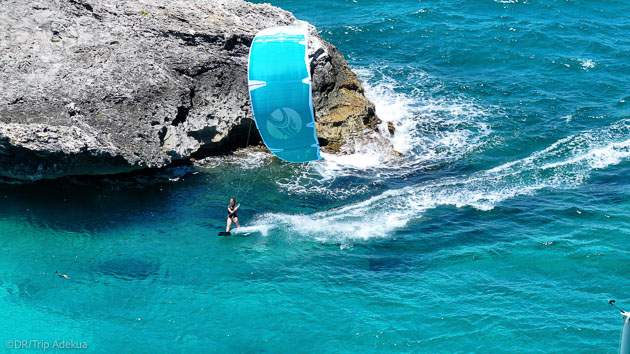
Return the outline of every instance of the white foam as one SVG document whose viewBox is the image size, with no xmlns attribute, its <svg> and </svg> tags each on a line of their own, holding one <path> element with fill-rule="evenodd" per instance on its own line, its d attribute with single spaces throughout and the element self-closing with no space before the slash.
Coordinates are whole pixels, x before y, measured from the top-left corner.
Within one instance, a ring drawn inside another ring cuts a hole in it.
<svg viewBox="0 0 630 354">
<path fill-rule="evenodd" d="M 394 79 L 376 70 L 366 69 L 355 69 L 364 87 L 366 96 L 375 104 L 377 114 L 383 122 L 379 128 L 383 136 L 389 136 L 388 123 L 393 124 L 396 130 L 394 135 L 390 140 L 395 150 L 403 154 L 403 158 L 392 158 L 391 152 L 383 150 L 377 143 L 356 143 L 352 148 L 353 154 L 342 155 L 322 153 L 323 160 L 308 165 L 308 172 L 301 168 L 297 168 L 292 178 L 279 181 L 281 187 L 293 193 L 306 194 L 314 193 L 342 197 L 364 190 L 364 186 L 350 188 L 350 194 L 347 188 L 330 188 L 336 179 L 351 176 L 362 178 L 367 176 L 376 182 L 386 178 L 396 178 L 406 174 L 411 170 L 416 170 L 459 159 L 485 142 L 492 129 L 484 122 L 488 115 L 484 109 L 467 98 L 459 98 L 451 100 L 433 98 L 423 89 L 417 89 L 410 92 L 404 92 Z M 414 79 L 420 88 L 426 85 L 440 87 L 432 78 L 421 72 L 416 72 Z"/>
<path fill-rule="evenodd" d="M 499 203 L 514 197 L 533 194 L 544 188 L 573 188 L 588 179 L 594 170 L 608 167 L 630 159 L 630 126 L 628 119 L 604 128 L 584 132 L 561 139 L 543 150 L 535 152 L 527 157 L 467 176 L 455 178 L 451 177 L 394 190 L 389 190 L 360 202 L 353 203 L 336 209 L 308 215 L 264 214 L 256 221 L 266 225 L 277 225 L 293 234 L 316 239 L 325 242 L 337 242 L 343 245 L 351 244 L 354 240 L 365 240 L 377 237 L 387 237 L 413 220 L 422 217 L 426 211 L 440 206 L 471 207 L 481 210 L 491 210 Z"/>
<path fill-rule="evenodd" d="M 491 132 L 489 127 L 485 122 L 487 111 L 466 97 L 450 99 L 434 98 L 430 92 L 441 90 L 441 85 L 429 76 L 417 71 L 412 79 L 416 81 L 416 87 L 411 93 L 404 93 L 392 77 L 379 73 L 380 78 L 376 79 L 376 70 L 357 69 L 356 71 L 364 86 L 366 97 L 375 103 L 377 116 L 384 122 L 380 128 L 383 135 L 387 135 L 387 124 L 392 123 L 397 130 L 391 140 L 395 150 L 403 153 L 405 161 L 417 164 L 424 162 L 433 163 L 456 160 L 481 143 Z M 387 158 L 380 161 L 389 161 Z M 396 167 L 389 164 L 387 167 Z M 401 168 L 409 166 L 398 166 Z"/>
<path fill-rule="evenodd" d="M 228 164 L 234 165 L 241 169 L 249 170 L 250 169 L 257 169 L 265 165 L 273 157 L 269 152 L 262 151 L 257 148 L 253 148 L 249 148 L 243 149 L 233 154 L 224 156 L 212 156 L 196 162 L 197 166 L 205 168 L 214 168 Z"/>
<path fill-rule="evenodd" d="M 596 67 L 596 63 L 593 60 L 589 59 L 577 59 L 577 60 L 581 65 L 583 70 L 588 70 L 592 69 Z"/>
<path fill-rule="evenodd" d="M 231 232 L 233 234 L 242 234 L 259 233 L 264 236 L 267 236 L 270 229 L 272 229 L 272 225 L 260 224 L 256 224 L 258 225 L 249 226 L 245 226 L 238 228 L 232 229 Z"/>
<path fill-rule="evenodd" d="M 330 197 L 335 199 L 344 198 L 355 195 L 359 195 L 369 190 L 369 186 L 365 184 L 358 184 L 336 183 L 341 176 L 350 174 L 348 168 L 339 168 L 345 172 L 336 171 L 328 164 L 324 168 L 322 164 L 311 164 L 295 165 L 291 166 L 293 170 L 289 177 L 278 178 L 275 183 L 282 189 L 286 191 L 290 194 L 306 194 Z"/>
</svg>

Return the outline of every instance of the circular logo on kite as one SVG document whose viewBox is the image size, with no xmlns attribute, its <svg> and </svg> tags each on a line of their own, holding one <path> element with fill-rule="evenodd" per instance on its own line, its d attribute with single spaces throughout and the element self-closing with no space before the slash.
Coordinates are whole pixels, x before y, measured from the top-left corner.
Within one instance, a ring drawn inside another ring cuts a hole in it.
<svg viewBox="0 0 630 354">
<path fill-rule="evenodd" d="M 295 137 L 299 134 L 302 129 L 302 120 L 298 112 L 289 107 L 283 107 L 272 112 L 267 122 L 267 129 L 271 136 L 283 140 Z"/>
</svg>

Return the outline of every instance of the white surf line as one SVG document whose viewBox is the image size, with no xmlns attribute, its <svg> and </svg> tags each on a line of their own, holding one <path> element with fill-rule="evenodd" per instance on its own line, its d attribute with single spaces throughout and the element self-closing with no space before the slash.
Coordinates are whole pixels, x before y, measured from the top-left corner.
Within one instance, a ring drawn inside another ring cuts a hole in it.
<svg viewBox="0 0 630 354">
<path fill-rule="evenodd" d="M 630 158 L 630 127 L 627 121 L 622 121 L 607 128 L 592 130 L 561 139 L 544 150 L 536 152 L 525 158 L 487 170 L 478 172 L 468 177 L 446 178 L 439 181 L 387 191 L 362 201 L 331 210 L 307 215 L 265 214 L 260 218 L 265 224 L 280 225 L 302 235 L 308 236 L 323 240 L 339 240 L 368 239 L 376 237 L 385 237 L 395 230 L 405 226 L 412 219 L 421 217 L 426 211 L 440 206 L 451 205 L 458 207 L 471 207 L 483 210 L 491 210 L 502 201 L 522 195 L 531 195 L 542 189 L 549 188 L 573 188 L 583 183 L 595 170 L 618 164 Z"/>
</svg>

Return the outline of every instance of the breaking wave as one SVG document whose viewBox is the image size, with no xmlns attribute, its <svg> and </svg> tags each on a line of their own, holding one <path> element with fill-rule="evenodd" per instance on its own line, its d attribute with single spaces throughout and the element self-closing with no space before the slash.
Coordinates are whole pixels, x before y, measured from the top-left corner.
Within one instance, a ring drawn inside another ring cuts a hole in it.
<svg viewBox="0 0 630 354">
<path fill-rule="evenodd" d="M 426 90 L 426 86 L 435 86 L 435 80 L 422 73 L 415 74 L 419 87 L 411 92 L 404 92 L 402 87 L 382 69 L 355 69 L 364 87 L 366 96 L 375 104 L 377 114 L 383 122 L 379 128 L 383 136 L 389 136 L 388 125 L 395 127 L 395 134 L 389 138 L 394 150 L 402 154 L 401 158 L 392 158 L 391 153 L 383 150 L 375 144 L 367 142 L 353 146 L 354 154 L 340 155 L 322 153 L 323 160 L 296 167 L 294 172 L 291 176 L 278 180 L 278 185 L 291 193 L 324 195 L 334 198 L 343 198 L 368 192 L 368 185 L 403 176 L 411 171 L 423 170 L 442 164 L 457 160 L 486 143 L 492 131 L 486 120 L 489 114 L 487 109 L 464 97 L 450 100 L 433 98 Z"/>
<path fill-rule="evenodd" d="M 562 138 L 547 147 L 528 156 L 488 169 L 457 177 L 443 177 L 401 188 L 388 190 L 378 195 L 331 210 L 305 215 L 295 215 L 272 213 L 261 215 L 256 223 L 268 225 L 279 225 L 292 233 L 316 239 L 323 242 L 338 242 L 343 244 L 357 240 L 365 240 L 377 237 L 386 237 L 415 219 L 421 218 L 426 211 L 442 206 L 470 207 L 482 210 L 492 210 L 498 203 L 514 197 L 533 194 L 542 189 L 570 189 L 586 182 L 595 170 L 617 164 L 630 159 L 630 120 L 625 119 L 605 127 L 588 130 Z M 419 137 L 424 133 L 417 134 L 409 129 L 409 136 L 403 137 L 414 142 L 416 151 L 427 151 L 427 146 L 439 146 L 438 140 L 429 140 L 429 145 Z M 446 134 L 456 141 L 473 135 L 465 129 L 459 131 L 455 130 Z M 451 149 L 446 155 L 466 154 L 466 148 L 458 149 L 460 143 L 445 143 Z M 439 111 L 439 107 L 425 108 L 425 110 Z M 400 124 L 410 124 L 404 118 Z"/>
</svg>

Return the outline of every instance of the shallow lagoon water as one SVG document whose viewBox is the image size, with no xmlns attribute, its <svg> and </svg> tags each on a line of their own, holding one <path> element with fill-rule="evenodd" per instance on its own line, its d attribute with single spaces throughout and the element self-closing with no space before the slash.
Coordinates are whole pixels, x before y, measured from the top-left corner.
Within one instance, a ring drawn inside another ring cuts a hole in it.
<svg viewBox="0 0 630 354">
<path fill-rule="evenodd" d="M 261 153 L 210 159 L 202 167 L 173 169 L 154 174 L 93 179 L 77 178 L 31 184 L 0 184 L 0 310 L 0 340 L 85 341 L 93 351 L 311 351 L 544 352 L 565 351 L 616 352 L 622 320 L 606 301 L 613 298 L 628 309 L 630 182 L 630 74 L 629 5 L 616 1 L 480 1 L 461 3 L 434 1 L 333 1 L 303 2 L 279 0 L 271 2 L 318 26 L 324 37 L 339 47 L 360 77 L 381 118 L 398 127 L 392 143 L 405 156 L 392 162 L 369 145 L 348 157 L 325 156 L 325 161 L 293 166 Z M 244 232 L 225 239 L 214 235 L 224 227 L 227 198 L 236 195 L 241 201 Z M 55 276 L 55 270 L 69 275 L 70 281 Z"/>
</svg>

